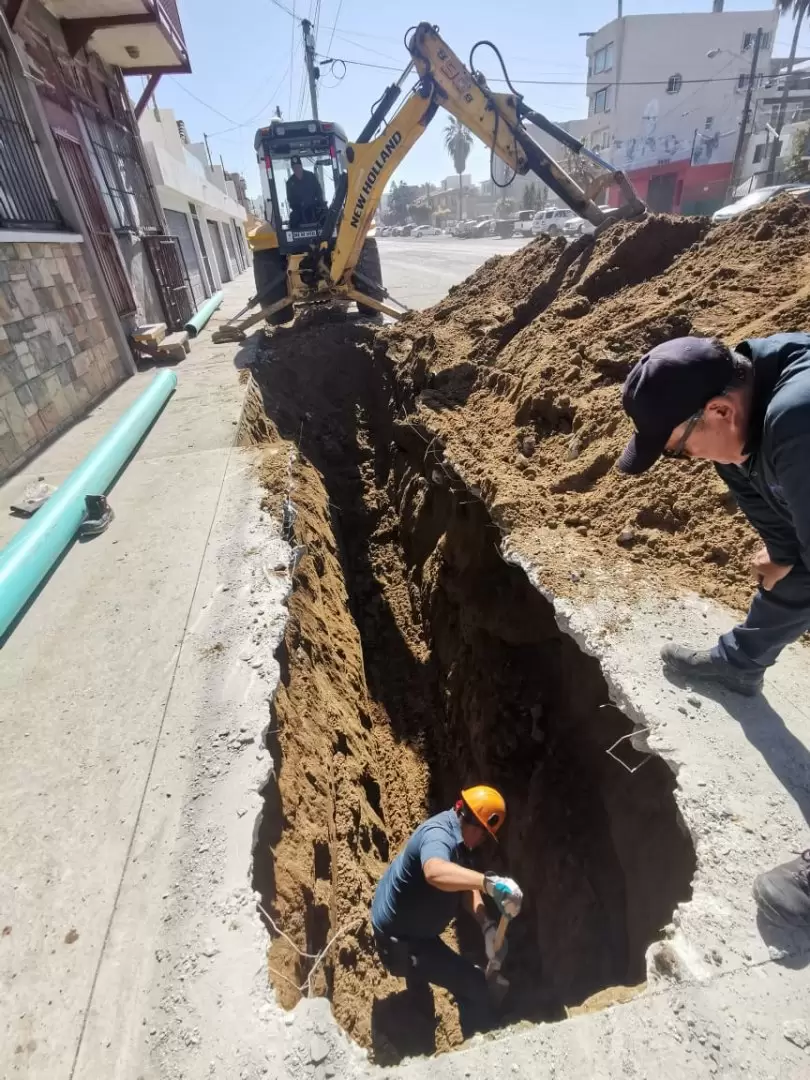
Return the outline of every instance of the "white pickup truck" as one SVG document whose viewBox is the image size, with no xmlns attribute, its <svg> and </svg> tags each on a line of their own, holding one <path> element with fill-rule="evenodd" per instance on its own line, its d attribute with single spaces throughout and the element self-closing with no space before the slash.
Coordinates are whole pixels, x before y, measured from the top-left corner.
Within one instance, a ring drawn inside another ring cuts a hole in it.
<svg viewBox="0 0 810 1080">
<path fill-rule="evenodd" d="M 535 211 L 531 210 L 520 210 L 513 217 L 514 224 L 512 236 L 517 236 L 532 237 L 532 223 Z"/>
</svg>

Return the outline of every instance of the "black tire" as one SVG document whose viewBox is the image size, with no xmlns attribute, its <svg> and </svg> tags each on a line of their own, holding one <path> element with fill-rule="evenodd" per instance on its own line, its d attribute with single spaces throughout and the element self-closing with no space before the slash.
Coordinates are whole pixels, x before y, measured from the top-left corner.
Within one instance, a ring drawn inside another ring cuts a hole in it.
<svg viewBox="0 0 810 1080">
<path fill-rule="evenodd" d="M 286 272 L 286 263 L 280 252 L 276 248 L 254 252 L 253 261 L 254 277 L 257 294 L 262 305 L 266 306 L 282 299 L 286 296 L 286 276 L 272 285 L 273 281 Z M 279 325 L 291 321 L 294 315 L 294 306 L 290 304 L 267 317 L 267 322 L 271 325 Z"/>
<path fill-rule="evenodd" d="M 375 238 L 366 238 L 356 268 L 357 272 L 373 284 L 373 287 L 356 277 L 355 284 L 357 291 L 378 300 L 383 300 L 383 286 L 381 266 L 377 243 Z M 375 309 L 359 303 L 357 305 L 359 313 L 366 316 L 375 316 L 380 313 Z"/>
</svg>

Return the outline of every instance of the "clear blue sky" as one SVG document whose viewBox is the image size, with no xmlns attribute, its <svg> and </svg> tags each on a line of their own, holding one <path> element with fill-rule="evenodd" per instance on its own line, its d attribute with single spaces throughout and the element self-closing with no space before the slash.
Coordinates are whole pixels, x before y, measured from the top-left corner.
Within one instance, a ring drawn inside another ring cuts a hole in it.
<svg viewBox="0 0 810 1080">
<path fill-rule="evenodd" d="M 418 4 L 393 3 L 389 0 L 294 0 L 279 0 L 302 17 L 313 17 L 319 5 L 318 54 L 404 69 L 408 57 L 402 41 L 408 26 L 421 20 L 437 23 L 443 36 L 466 63 L 472 43 L 487 37 L 500 47 L 512 78 L 531 105 L 557 121 L 586 115 L 584 41 L 577 33 L 596 29 L 616 15 L 616 0 L 572 0 L 557 5 L 511 0 L 423 0 Z M 250 194 L 258 193 L 258 176 L 252 144 L 254 134 L 278 104 L 286 118 L 309 115 L 308 96 L 302 94 L 304 68 L 300 26 L 269 0 L 179 0 L 193 74 L 163 78 L 157 93 L 158 105 L 173 108 L 186 123 L 193 141 L 207 131 L 213 156 L 221 154 L 227 167 L 245 173 Z M 340 82 L 321 64 L 320 117 L 341 123 L 351 140 L 360 131 L 383 88 L 396 78 L 396 72 L 349 65 Z M 440 112 L 396 175 L 409 182 L 437 181 L 454 172 L 441 138 L 447 115 Z M 624 0 L 624 14 L 711 10 L 711 0 Z M 489 174 L 489 152 L 476 142 L 467 167 L 477 181 Z M 760 10 L 770 7 L 768 0 L 726 0 L 726 10 Z M 783 19 L 777 38 L 777 49 L 787 54 L 792 33 L 791 22 Z M 486 74 L 497 75 L 494 55 L 482 49 L 475 57 Z M 521 78 L 573 84 L 520 87 Z M 805 56 L 810 54 L 810 25 L 801 33 Z"/>
</svg>

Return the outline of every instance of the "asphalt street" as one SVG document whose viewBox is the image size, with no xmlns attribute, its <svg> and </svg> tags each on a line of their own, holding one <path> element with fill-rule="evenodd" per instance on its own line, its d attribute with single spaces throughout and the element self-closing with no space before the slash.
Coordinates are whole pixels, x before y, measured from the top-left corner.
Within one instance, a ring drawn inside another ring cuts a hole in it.
<svg viewBox="0 0 810 1080">
<path fill-rule="evenodd" d="M 461 281 L 492 256 L 498 254 L 510 254 L 528 242 L 522 238 L 510 239 L 488 238 L 463 240 L 448 236 L 414 238 L 408 237 L 378 237 L 384 282 L 392 297 L 413 308 L 424 308 L 438 302 L 447 292 L 451 286 Z"/>
</svg>

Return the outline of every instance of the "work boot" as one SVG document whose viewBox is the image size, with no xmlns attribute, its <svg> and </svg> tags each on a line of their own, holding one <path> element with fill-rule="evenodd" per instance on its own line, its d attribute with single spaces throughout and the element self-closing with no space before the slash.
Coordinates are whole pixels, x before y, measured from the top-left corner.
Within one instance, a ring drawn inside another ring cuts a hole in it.
<svg viewBox="0 0 810 1080">
<path fill-rule="evenodd" d="M 686 679 L 697 680 L 714 684 L 746 696 L 754 696 L 763 689 L 763 675 L 756 673 L 748 673 L 735 667 L 722 659 L 712 650 L 697 650 L 674 644 L 666 644 L 661 650 L 661 656 L 665 669 Z"/>
<path fill-rule="evenodd" d="M 810 848 L 796 858 L 758 876 L 753 883 L 753 894 L 761 912 L 769 921 L 778 926 L 810 929 Z"/>
</svg>

